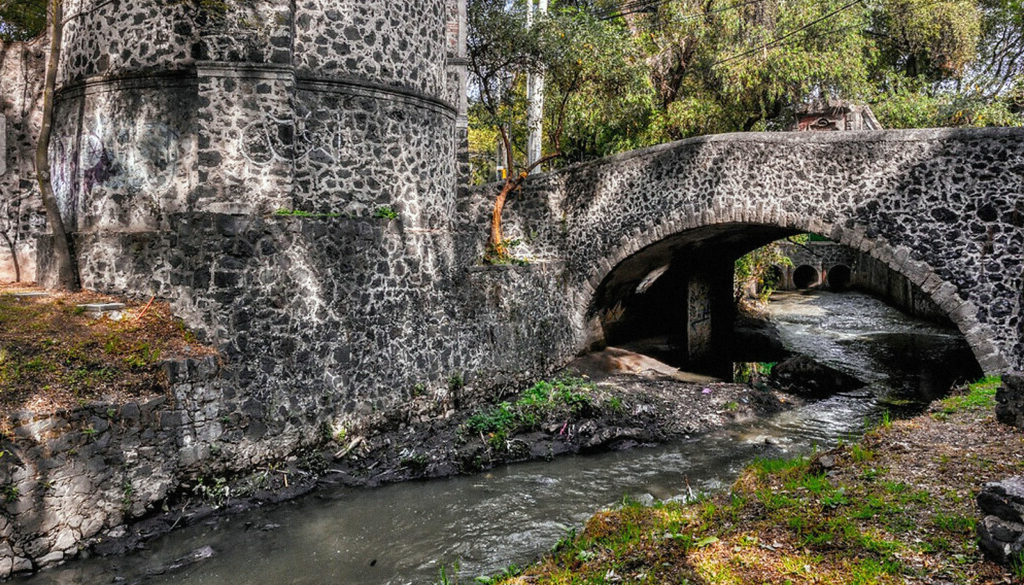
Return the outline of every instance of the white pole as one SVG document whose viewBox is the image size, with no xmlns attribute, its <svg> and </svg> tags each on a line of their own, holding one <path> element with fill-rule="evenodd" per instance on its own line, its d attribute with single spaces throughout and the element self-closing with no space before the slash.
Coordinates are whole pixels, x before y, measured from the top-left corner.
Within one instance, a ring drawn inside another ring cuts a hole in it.
<svg viewBox="0 0 1024 585">
<path fill-rule="evenodd" d="M 544 98 L 544 77 L 542 73 L 527 75 L 528 123 L 527 166 L 531 165 L 542 157 L 543 118 Z M 535 20 L 534 9 L 534 0 L 527 0 L 527 20 L 528 26 L 532 26 Z M 546 14 L 548 10 L 548 0 L 537 0 L 538 4 L 536 8 L 538 14 Z M 539 166 L 532 171 L 539 174 L 542 170 Z"/>
</svg>

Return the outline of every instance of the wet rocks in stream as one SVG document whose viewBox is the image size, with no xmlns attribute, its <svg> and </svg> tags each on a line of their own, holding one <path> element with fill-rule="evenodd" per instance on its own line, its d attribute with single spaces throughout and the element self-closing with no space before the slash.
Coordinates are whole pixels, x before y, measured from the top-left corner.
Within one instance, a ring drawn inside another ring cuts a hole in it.
<svg viewBox="0 0 1024 585">
<path fill-rule="evenodd" d="M 806 398 L 823 398 L 838 393 L 851 391 L 864 387 L 864 383 L 849 375 L 816 361 L 806 355 L 796 355 L 774 366 L 768 380 L 769 385 L 782 391 Z"/>
</svg>

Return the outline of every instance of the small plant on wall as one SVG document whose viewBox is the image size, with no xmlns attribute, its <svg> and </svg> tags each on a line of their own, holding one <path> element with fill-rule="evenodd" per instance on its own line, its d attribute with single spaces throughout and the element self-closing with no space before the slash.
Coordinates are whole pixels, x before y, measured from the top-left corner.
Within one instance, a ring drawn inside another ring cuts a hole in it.
<svg viewBox="0 0 1024 585">
<path fill-rule="evenodd" d="M 385 220 L 389 221 L 397 219 L 399 215 L 391 206 L 385 205 L 377 208 L 374 212 L 373 216 L 376 218 Z"/>
</svg>

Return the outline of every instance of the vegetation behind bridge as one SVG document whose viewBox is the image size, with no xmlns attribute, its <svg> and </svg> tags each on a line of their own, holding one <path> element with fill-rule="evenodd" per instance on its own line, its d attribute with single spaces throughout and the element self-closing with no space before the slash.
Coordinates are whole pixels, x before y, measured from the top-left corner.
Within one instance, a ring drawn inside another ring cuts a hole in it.
<svg viewBox="0 0 1024 585">
<path fill-rule="evenodd" d="M 556 76 L 570 69 L 581 82 L 575 85 L 553 84 L 547 86 L 545 152 L 561 155 L 549 164 L 561 165 L 691 136 L 727 132 L 787 129 L 794 121 L 794 112 L 808 104 L 837 99 L 869 104 L 886 128 L 1021 125 L 1024 99 L 1024 11 L 1017 0 L 882 0 L 875 2 L 840 0 L 708 0 L 553 0 L 549 19 L 568 42 L 582 39 L 573 31 L 589 30 L 583 41 L 598 39 L 592 46 L 567 46 L 560 52 L 537 53 L 524 38 L 552 34 L 551 27 L 538 26 L 533 33 L 524 30 L 524 1 L 470 0 L 470 46 L 487 44 L 489 65 L 530 62 L 530 66 L 505 67 L 503 82 L 508 91 L 498 121 L 479 75 L 471 78 L 471 139 L 476 180 L 495 180 L 495 150 L 502 128 L 510 137 L 517 162 L 524 158 L 526 134 L 526 73 L 541 68 Z"/>
</svg>

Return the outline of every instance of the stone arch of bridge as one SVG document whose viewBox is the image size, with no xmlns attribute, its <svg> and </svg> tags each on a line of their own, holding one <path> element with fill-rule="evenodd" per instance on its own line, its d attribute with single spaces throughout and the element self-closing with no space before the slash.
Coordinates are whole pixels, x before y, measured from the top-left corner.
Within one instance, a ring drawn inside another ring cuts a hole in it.
<svg viewBox="0 0 1024 585">
<path fill-rule="evenodd" d="M 956 294 L 957 289 L 925 264 L 911 259 L 909 249 L 894 246 L 881 234 L 867 235 L 867 228 L 849 218 L 837 217 L 827 222 L 813 217 L 797 217 L 776 209 L 757 217 L 746 208 L 718 209 L 712 214 L 686 210 L 665 218 L 625 238 L 584 276 L 586 293 L 577 297 L 579 322 L 587 324 L 584 346 L 616 341 L 617 333 L 609 323 L 622 318 L 629 309 L 627 297 L 635 295 L 637 287 L 644 288 L 644 294 L 657 293 L 658 280 L 664 289 L 681 282 L 682 272 L 700 273 L 711 285 L 695 288 L 709 290 L 716 286 L 721 297 L 727 272 L 730 294 L 734 260 L 749 251 L 782 237 L 805 232 L 820 233 L 847 247 L 870 254 L 917 287 L 939 307 L 964 336 L 982 369 L 989 373 L 1000 373 L 1008 370 L 1008 360 L 992 342 L 986 326 L 978 321 L 975 303 Z M 686 304 L 690 305 L 702 292 L 691 287 L 687 292 Z M 712 307 L 697 319 L 712 318 L 726 309 Z M 669 321 L 673 315 L 658 313 L 647 318 Z M 678 298 L 677 311 L 683 307 L 682 298 Z"/>
</svg>

